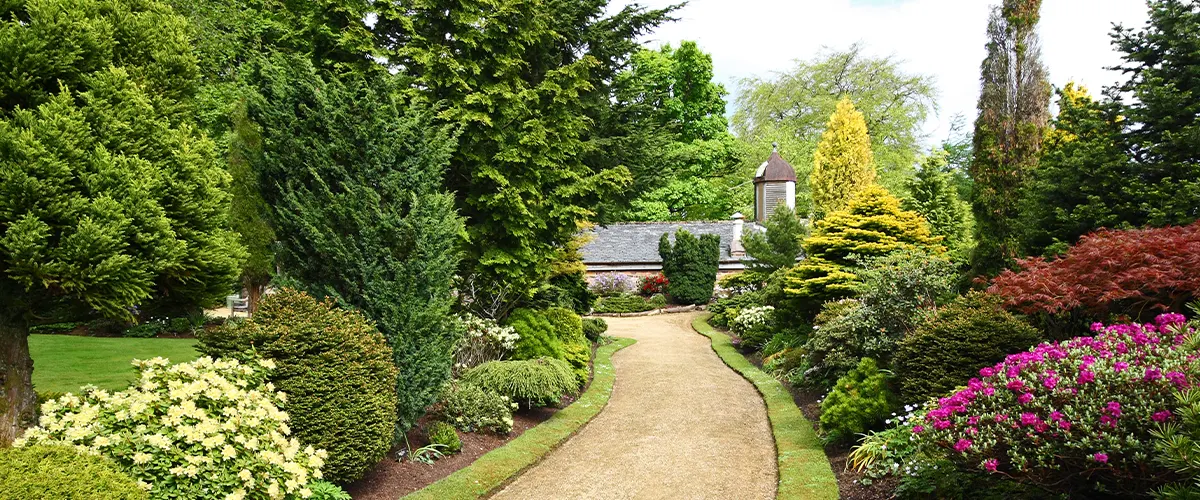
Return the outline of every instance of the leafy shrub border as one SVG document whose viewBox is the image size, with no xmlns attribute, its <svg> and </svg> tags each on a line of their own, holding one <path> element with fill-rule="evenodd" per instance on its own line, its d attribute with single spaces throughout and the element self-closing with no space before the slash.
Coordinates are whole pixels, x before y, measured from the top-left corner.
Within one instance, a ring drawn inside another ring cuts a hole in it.
<svg viewBox="0 0 1200 500">
<path fill-rule="evenodd" d="M 730 337 L 716 330 L 706 322 L 712 314 L 706 314 L 693 319 L 692 326 L 697 332 L 710 338 L 713 349 L 728 366 L 754 385 L 765 401 L 775 441 L 779 479 L 776 498 L 785 499 L 826 499 L 835 500 L 839 498 L 838 484 L 822 445 L 810 422 L 806 420 L 789 393 L 778 380 L 754 366 L 732 345 Z"/>
<path fill-rule="evenodd" d="M 407 500 L 436 499 L 469 499 L 482 498 L 506 485 L 521 473 L 536 464 L 551 451 L 564 442 L 601 411 L 607 404 L 611 395 L 615 378 L 611 358 L 612 354 L 635 343 L 633 339 L 619 338 L 597 349 L 594 364 L 594 376 L 588 389 L 574 403 L 554 414 L 549 420 L 530 429 L 504 446 L 493 450 L 478 459 L 470 465 L 422 489 L 403 497 Z"/>
</svg>

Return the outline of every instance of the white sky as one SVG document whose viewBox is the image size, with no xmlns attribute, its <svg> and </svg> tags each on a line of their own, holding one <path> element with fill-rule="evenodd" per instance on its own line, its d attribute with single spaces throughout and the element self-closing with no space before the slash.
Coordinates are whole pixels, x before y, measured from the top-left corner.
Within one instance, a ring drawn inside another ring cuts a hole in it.
<svg viewBox="0 0 1200 500">
<path fill-rule="evenodd" d="M 811 58 L 825 47 L 842 49 L 857 41 L 863 42 L 868 52 L 877 55 L 894 55 L 902 61 L 905 71 L 933 75 L 940 93 L 938 114 L 924 126 L 932 143 L 945 137 L 951 117 L 961 112 L 969 121 L 974 119 L 978 91 L 979 67 L 984 55 L 985 35 L 989 6 L 997 0 L 693 0 L 676 15 L 680 20 L 662 27 L 644 41 L 652 46 L 692 39 L 713 56 L 716 78 L 731 92 L 730 103 L 738 90 L 737 82 L 749 76 L 770 77 L 772 73 L 792 69 L 794 60 Z M 1040 26 L 1043 48 L 1043 60 L 1056 87 L 1074 79 L 1088 86 L 1095 93 L 1121 79 L 1120 74 L 1103 69 L 1120 62 L 1119 55 L 1112 49 L 1109 36 L 1113 22 L 1136 28 L 1146 23 L 1146 8 L 1143 0 L 1044 0 Z M 679 0 L 637 0 L 644 5 L 660 9 Z M 634 1 L 614 0 L 610 8 L 614 10 Z"/>
</svg>

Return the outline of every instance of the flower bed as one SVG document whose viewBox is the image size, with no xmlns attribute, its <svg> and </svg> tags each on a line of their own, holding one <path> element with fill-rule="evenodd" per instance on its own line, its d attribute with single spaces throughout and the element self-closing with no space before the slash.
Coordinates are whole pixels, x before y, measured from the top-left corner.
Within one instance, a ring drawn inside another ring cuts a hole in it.
<svg viewBox="0 0 1200 500">
<path fill-rule="evenodd" d="M 1196 383 L 1198 373 L 1195 330 L 1184 326 L 1181 314 L 1161 314 L 1153 324 L 1093 325 L 1096 337 L 1080 337 L 1055 344 L 1042 344 L 1028 352 L 1008 356 L 1004 362 L 980 370 L 980 377 L 971 379 L 965 388 L 932 404 L 923 421 L 911 428 L 924 442 L 938 446 L 959 465 L 1008 474 L 1036 485 L 1066 491 L 1103 482 L 1110 490 L 1144 492 L 1171 479 L 1168 471 L 1153 467 L 1152 433 L 1158 423 L 1170 421 L 1177 403 L 1173 392 Z"/>
</svg>

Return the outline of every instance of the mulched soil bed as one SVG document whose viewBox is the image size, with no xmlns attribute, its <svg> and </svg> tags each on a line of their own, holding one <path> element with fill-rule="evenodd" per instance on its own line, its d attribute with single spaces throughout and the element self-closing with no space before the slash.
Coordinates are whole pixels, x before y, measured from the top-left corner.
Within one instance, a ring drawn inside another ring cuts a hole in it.
<svg viewBox="0 0 1200 500">
<path fill-rule="evenodd" d="M 559 409 L 553 408 L 539 408 L 531 410 L 522 410 L 515 413 L 513 430 L 507 437 L 486 433 L 459 433 L 463 448 L 461 452 L 446 457 L 431 464 L 397 461 L 396 449 L 359 480 L 345 488 L 357 500 L 367 499 L 376 500 L 395 500 L 407 494 L 423 488 L 469 465 L 486 453 L 505 444 L 531 428 L 549 419 Z M 423 420 L 407 434 L 410 445 L 414 450 L 428 444 L 423 428 L 429 423 Z"/>
<path fill-rule="evenodd" d="M 851 446 L 842 444 L 834 444 L 825 446 L 826 454 L 838 481 L 840 498 L 844 500 L 881 500 L 892 499 L 899 480 L 891 476 L 874 481 L 869 487 L 856 483 L 864 477 L 862 473 L 846 469 Z M 808 420 L 812 423 L 814 430 L 818 430 L 821 412 L 819 400 L 820 395 L 812 391 L 795 387 L 785 380 L 780 380 L 791 394 L 797 406 Z M 743 351 L 743 356 L 757 367 L 762 368 L 762 358 L 757 352 L 747 353 Z"/>
</svg>

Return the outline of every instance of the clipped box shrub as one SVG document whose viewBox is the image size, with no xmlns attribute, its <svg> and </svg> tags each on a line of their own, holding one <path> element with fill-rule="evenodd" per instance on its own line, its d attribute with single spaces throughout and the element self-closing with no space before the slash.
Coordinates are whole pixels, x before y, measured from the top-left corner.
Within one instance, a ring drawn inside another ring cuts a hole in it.
<svg viewBox="0 0 1200 500">
<path fill-rule="evenodd" d="M 454 427 L 446 422 L 436 421 L 429 425 L 427 432 L 430 444 L 435 444 L 445 446 L 440 451 L 448 454 L 460 452 L 462 448 L 460 439 Z"/>
<path fill-rule="evenodd" d="M 92 388 L 79 396 L 71 394 L 42 404 L 39 426 L 27 430 L 24 436 L 13 443 L 15 447 L 70 444 L 113 460 L 121 470 L 148 489 L 152 499 L 200 498 L 304 496 L 308 482 L 321 478 L 326 451 L 302 444 L 291 433 L 288 414 L 279 408 L 287 397 L 268 382 L 268 372 L 275 364 L 267 359 L 246 365 L 234 359 L 216 360 L 205 356 L 193 362 L 171 365 L 163 358 L 133 361 L 139 372 L 135 384 L 118 393 Z"/>
<path fill-rule="evenodd" d="M 593 342 L 597 341 L 608 329 L 608 323 L 602 318 L 583 318 L 583 331 L 586 338 Z"/>
<path fill-rule="evenodd" d="M 70 499 L 79 500 L 140 500 L 148 498 L 147 493 L 131 477 L 120 470 L 117 465 L 107 458 L 81 453 L 73 447 L 64 445 L 36 445 L 23 447 L 0 449 L 0 498 L 8 500 Z"/>
<path fill-rule="evenodd" d="M 339 309 L 330 301 L 319 302 L 307 294 L 289 289 L 282 289 L 263 298 L 255 315 L 246 321 L 231 323 L 200 338 L 199 349 L 203 354 L 246 361 L 258 356 L 273 360 L 277 367 L 270 375 L 270 382 L 289 396 L 283 407 L 291 418 L 288 424 L 302 443 L 327 450 L 329 457 L 323 470 L 327 478 L 337 482 L 348 482 L 359 478 L 390 450 L 397 416 L 396 369 L 393 364 L 391 348 L 380 332 L 357 311 Z"/>
<path fill-rule="evenodd" d="M 513 424 L 512 410 L 515 405 L 508 397 L 487 391 L 473 384 L 457 381 L 449 384 L 443 389 L 438 401 L 429 409 L 429 414 L 436 419 L 447 422 L 459 430 L 467 432 L 489 431 L 499 434 L 507 434 L 511 431 Z"/>
<path fill-rule="evenodd" d="M 1003 362 L 981 369 L 978 377 L 968 380 L 965 388 L 929 404 L 919 422 L 911 429 L 922 443 L 963 468 L 1000 474 L 1048 490 L 1086 498 L 1097 491 L 1109 496 L 1126 498 L 1141 495 L 1173 479 L 1170 471 L 1154 462 L 1157 423 L 1176 423 L 1181 403 L 1175 392 L 1200 383 L 1200 341 L 1194 328 L 1185 326 L 1181 314 L 1165 314 L 1148 324 L 1093 325 L 1096 336 L 1084 336 L 1053 344 L 1043 342 L 1031 350 L 1006 357 Z"/>
<path fill-rule="evenodd" d="M 508 318 L 508 326 L 512 327 L 519 336 L 512 354 L 512 358 L 522 360 L 535 359 L 543 357 L 559 359 L 563 358 L 563 345 L 554 326 L 542 313 L 529 309 L 516 309 Z"/>
<path fill-rule="evenodd" d="M 918 329 L 901 340 L 892 364 L 899 375 L 899 388 L 904 401 L 916 402 L 947 393 L 964 384 L 982 368 L 1000 362 L 1009 354 L 1025 351 L 1043 340 L 1038 330 L 1000 307 L 1001 299 L 992 295 L 974 292 L 941 308 Z"/>
<path fill-rule="evenodd" d="M 597 300 L 593 312 L 606 314 L 636 313 L 649 311 L 666 307 L 667 301 L 663 295 L 656 295 L 649 298 L 644 298 L 637 295 L 630 294 L 602 297 Z"/>
<path fill-rule="evenodd" d="M 498 361 L 486 363 L 467 372 L 463 377 L 464 381 L 531 407 L 558 405 L 564 395 L 574 393 L 579 387 L 577 379 L 568 363 L 558 359 L 540 358 L 532 360 Z"/>
<path fill-rule="evenodd" d="M 889 388 L 889 376 L 880 370 L 877 364 L 872 358 L 863 358 L 856 367 L 836 382 L 832 390 L 821 403 L 821 427 L 829 441 L 848 441 L 880 424 L 896 406 L 895 396 Z"/>
</svg>

